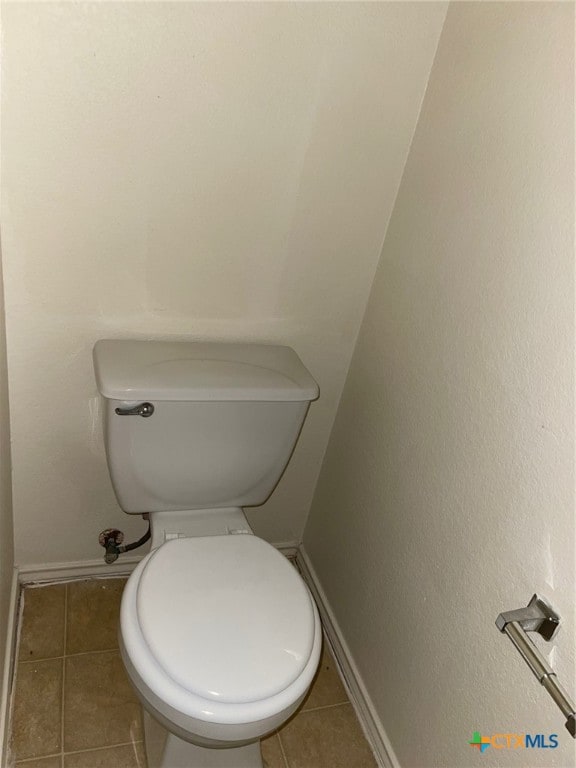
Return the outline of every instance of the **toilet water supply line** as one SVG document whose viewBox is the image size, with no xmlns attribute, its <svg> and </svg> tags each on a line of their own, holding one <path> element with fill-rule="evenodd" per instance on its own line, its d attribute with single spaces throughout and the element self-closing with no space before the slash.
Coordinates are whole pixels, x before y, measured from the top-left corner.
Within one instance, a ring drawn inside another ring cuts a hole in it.
<svg viewBox="0 0 576 768">
<path fill-rule="evenodd" d="M 134 542 L 127 544 L 123 544 L 124 537 L 124 533 L 118 529 L 110 528 L 101 532 L 99 536 L 99 544 L 104 547 L 106 551 L 104 558 L 107 564 L 111 564 L 116 561 L 121 553 L 127 552 L 135 549 L 141 546 L 149 540 L 151 536 L 150 518 L 146 514 L 143 518 L 148 520 L 148 528 L 145 534 L 141 538 Z"/>
</svg>

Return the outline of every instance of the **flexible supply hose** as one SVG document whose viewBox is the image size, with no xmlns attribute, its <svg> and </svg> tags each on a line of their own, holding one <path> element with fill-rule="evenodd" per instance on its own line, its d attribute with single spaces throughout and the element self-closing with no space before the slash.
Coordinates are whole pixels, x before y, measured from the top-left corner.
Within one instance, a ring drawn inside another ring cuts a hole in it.
<svg viewBox="0 0 576 768">
<path fill-rule="evenodd" d="M 104 558 L 106 563 L 110 564 L 116 561 L 121 553 L 127 552 L 135 549 L 141 546 L 151 538 L 151 530 L 150 521 L 148 521 L 148 528 L 145 534 L 137 541 L 126 544 L 121 543 L 123 539 L 123 533 L 115 529 L 107 529 L 107 531 L 103 531 L 100 537 L 100 543 L 104 546 L 106 551 Z"/>
</svg>

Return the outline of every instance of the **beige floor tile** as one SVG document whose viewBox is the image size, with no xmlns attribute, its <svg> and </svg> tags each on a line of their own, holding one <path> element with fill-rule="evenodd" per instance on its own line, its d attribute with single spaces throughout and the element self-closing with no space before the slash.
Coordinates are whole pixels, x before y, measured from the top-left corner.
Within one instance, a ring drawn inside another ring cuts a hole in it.
<svg viewBox="0 0 576 768">
<path fill-rule="evenodd" d="M 56 657 L 64 655 L 64 626 L 66 585 L 52 585 L 44 587 L 25 588 L 23 592 L 24 606 L 19 646 L 19 660 L 26 661 Z"/>
<path fill-rule="evenodd" d="M 345 704 L 337 706 L 300 713 L 280 730 L 280 737 L 290 768 L 375 768 L 376 764 L 350 704 Z"/>
<path fill-rule="evenodd" d="M 44 661 L 19 663 L 17 671 L 14 708 L 12 726 L 12 748 L 17 760 L 50 755 L 59 752 L 61 748 L 61 704 L 63 659 L 53 659 Z"/>
<path fill-rule="evenodd" d="M 346 691 L 341 681 L 336 663 L 334 660 L 330 651 L 325 642 L 318 670 L 310 691 L 302 706 L 302 711 L 315 708 L 336 704 L 345 703 L 349 701 Z"/>
<path fill-rule="evenodd" d="M 61 758 L 60 755 L 56 756 L 24 761 L 26 762 L 18 762 L 15 764 L 16 768 L 61 768 Z"/>
<path fill-rule="evenodd" d="M 119 652 L 91 653 L 66 658 L 64 702 L 64 751 L 69 752 L 109 746 L 142 740 L 141 709 L 124 670 Z"/>
<path fill-rule="evenodd" d="M 261 746 L 262 756 L 265 764 L 265 768 L 286 768 L 286 764 L 283 757 L 278 736 L 274 733 L 261 741 Z"/>
<path fill-rule="evenodd" d="M 66 754 L 64 757 L 64 768 L 146 768 L 146 761 L 143 743 L 141 742 L 125 746 L 113 747 L 85 752 L 81 752 L 73 754 Z"/>
<path fill-rule="evenodd" d="M 72 654 L 81 652 L 98 651 L 118 648 L 118 623 L 121 595 L 127 579 L 93 579 L 68 584 L 67 629 L 66 654 Z"/>
</svg>

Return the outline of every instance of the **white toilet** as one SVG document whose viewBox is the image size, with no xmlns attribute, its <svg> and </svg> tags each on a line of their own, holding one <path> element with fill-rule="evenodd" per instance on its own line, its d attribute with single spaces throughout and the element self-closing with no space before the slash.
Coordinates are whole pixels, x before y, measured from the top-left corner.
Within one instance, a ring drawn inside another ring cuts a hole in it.
<svg viewBox="0 0 576 768">
<path fill-rule="evenodd" d="M 310 402 L 318 397 L 318 386 L 293 350 L 280 345 L 103 340 L 94 346 L 94 366 L 99 391 L 105 399 L 105 441 L 109 470 L 116 495 L 124 512 L 151 515 L 152 549 L 130 576 L 122 600 L 120 642 L 125 667 L 143 705 L 146 749 L 149 768 L 262 768 L 259 739 L 279 726 L 295 711 L 306 694 L 317 669 L 321 647 L 321 628 L 314 600 L 296 570 L 275 548 L 253 534 L 241 507 L 261 505 L 272 492 L 290 458 Z"/>
</svg>

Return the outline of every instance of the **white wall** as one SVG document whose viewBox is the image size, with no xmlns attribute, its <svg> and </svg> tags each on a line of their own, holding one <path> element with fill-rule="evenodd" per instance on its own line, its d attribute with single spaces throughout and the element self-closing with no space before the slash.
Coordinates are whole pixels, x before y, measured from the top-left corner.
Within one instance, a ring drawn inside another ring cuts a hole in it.
<svg viewBox="0 0 576 768">
<path fill-rule="evenodd" d="M 1 252 L 0 255 L 0 686 L 3 682 L 6 645 L 11 639 L 6 635 L 11 627 L 10 616 L 10 602 L 14 568 L 14 551 L 11 482 L 10 425 L 8 394 L 8 382 L 6 360 L 6 351 L 3 285 L 2 284 Z M 1 691 L 0 696 L 0 760 L 3 752 L 5 735 L 4 729 L 6 713 L 3 708 L 7 701 L 8 691 Z"/>
<path fill-rule="evenodd" d="M 573 360 L 574 356 L 574 4 L 480 2 L 451 4 L 448 14 L 303 541 L 304 545 L 402 767 L 574 766 L 574 742 L 564 728 L 564 719 L 506 638 L 493 626 L 497 613 L 525 605 L 535 591 L 549 598 L 563 617 L 563 628 L 548 650 L 561 682 L 575 695 L 574 636 L 575 577 Z M 481 755 L 467 744 L 476 729 L 485 735 L 501 732 L 559 734 L 560 748 L 510 753 L 491 748 Z"/>
<path fill-rule="evenodd" d="M 3 10 L 3 229 L 13 446 L 16 549 L 19 564 L 80 560 L 101 557 L 96 534 L 114 524 L 132 536 L 144 530 L 141 519 L 127 519 L 116 506 L 106 472 L 91 360 L 91 345 L 100 337 L 264 340 L 292 344 L 319 381 L 322 397 L 313 407 L 292 463 L 270 503 L 249 515 L 258 533 L 274 542 L 299 541 L 359 326 L 445 14 L 445 4 L 109 3 L 5 3 Z"/>
</svg>

